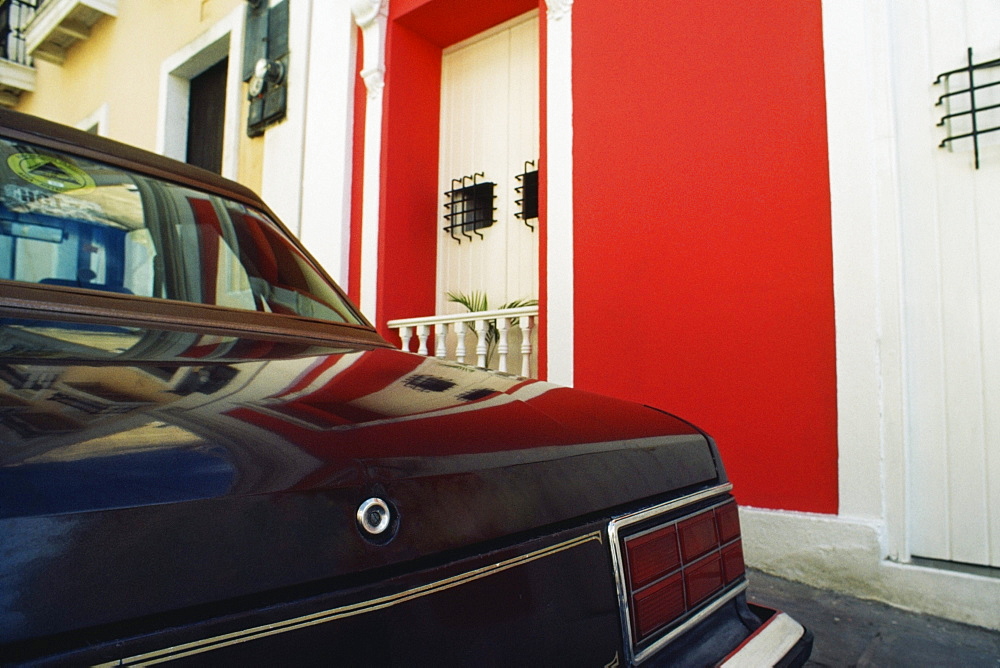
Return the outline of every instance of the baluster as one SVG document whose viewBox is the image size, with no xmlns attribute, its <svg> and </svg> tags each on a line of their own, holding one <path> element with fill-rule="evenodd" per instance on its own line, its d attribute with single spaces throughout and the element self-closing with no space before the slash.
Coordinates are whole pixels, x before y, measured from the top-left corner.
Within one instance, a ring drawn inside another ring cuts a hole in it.
<svg viewBox="0 0 1000 668">
<path fill-rule="evenodd" d="M 525 316 L 521 318 L 522 340 L 521 348 L 522 364 L 522 368 L 521 375 L 525 377 L 530 377 L 530 363 L 532 350 L 531 337 L 531 332 L 534 322 L 534 316 Z"/>
<path fill-rule="evenodd" d="M 456 323 L 457 335 L 456 360 L 460 363 L 464 364 L 466 355 L 466 343 L 465 341 L 468 325 L 466 321 L 460 321 Z"/>
<path fill-rule="evenodd" d="M 412 329 L 410 326 L 404 326 L 400 328 L 399 333 L 402 342 L 401 346 L 401 350 L 408 351 L 409 353 L 409 343 L 412 337 L 411 335 Z"/>
<path fill-rule="evenodd" d="M 449 331 L 449 323 L 440 323 L 435 330 L 435 357 L 439 359 L 445 359 L 447 353 L 446 351 L 447 339 Z"/>
<path fill-rule="evenodd" d="M 487 364 L 487 337 L 488 321 L 484 319 L 477 319 L 475 322 L 475 328 L 477 339 L 476 351 L 477 357 L 477 366 L 481 368 L 486 368 Z"/>
<path fill-rule="evenodd" d="M 428 348 L 427 344 L 430 330 L 429 325 L 424 324 L 418 326 L 418 353 L 425 356 L 428 356 Z"/>
<path fill-rule="evenodd" d="M 498 330 L 498 371 L 506 373 L 508 370 L 508 334 L 510 323 L 510 318 L 506 317 L 498 318 L 497 326 Z"/>
</svg>

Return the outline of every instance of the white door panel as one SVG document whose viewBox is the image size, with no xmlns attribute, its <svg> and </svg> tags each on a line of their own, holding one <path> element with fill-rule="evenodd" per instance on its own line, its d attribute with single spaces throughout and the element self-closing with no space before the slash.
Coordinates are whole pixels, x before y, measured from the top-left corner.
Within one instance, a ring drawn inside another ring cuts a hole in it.
<svg viewBox="0 0 1000 668">
<path fill-rule="evenodd" d="M 463 307 L 447 302 L 446 292 L 486 292 L 491 309 L 514 299 L 538 298 L 538 222 L 533 220 L 535 232 L 517 218 L 517 175 L 524 171 L 525 161 L 537 161 L 539 152 L 538 93 L 538 20 L 534 15 L 447 50 L 442 58 L 441 135 L 439 169 L 438 268 L 437 313 L 461 312 Z M 471 240 L 456 230 L 457 241 L 443 229 L 447 224 L 444 193 L 452 189 L 452 180 L 480 174 L 479 182 L 495 182 L 495 224 L 470 234 Z"/>
<path fill-rule="evenodd" d="M 1000 212 L 1000 133 L 980 136 L 980 169 L 975 170 L 971 138 L 956 141 L 949 150 L 936 147 L 950 129 L 935 127 L 942 115 L 967 108 L 968 96 L 953 96 L 951 109 L 932 103 L 949 88 L 931 83 L 938 74 L 966 65 L 966 49 L 973 46 L 975 63 L 1000 57 L 996 36 L 1000 28 L 1000 7 L 986 0 L 949 3 L 924 0 L 896 13 L 894 29 L 900 37 L 893 75 L 899 138 L 905 312 L 910 552 L 917 556 L 1000 567 Z M 1000 86 L 981 93 L 978 106 L 1000 103 Z M 1000 80 L 1000 67 L 976 72 L 977 81 Z M 1000 125 L 1000 115 L 979 114 L 979 126 Z M 949 131 L 954 135 L 967 131 L 967 122 L 956 118 Z M 961 76 L 950 79 L 951 90 L 960 89 L 967 79 Z"/>
</svg>

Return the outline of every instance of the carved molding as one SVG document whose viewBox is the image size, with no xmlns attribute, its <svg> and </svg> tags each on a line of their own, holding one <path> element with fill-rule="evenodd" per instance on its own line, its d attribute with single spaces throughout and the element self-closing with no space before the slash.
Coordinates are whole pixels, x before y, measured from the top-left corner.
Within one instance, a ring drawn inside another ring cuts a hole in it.
<svg viewBox="0 0 1000 668">
<path fill-rule="evenodd" d="M 548 21 L 558 21 L 570 16 L 573 0 L 546 0 Z"/>
<path fill-rule="evenodd" d="M 351 0 L 351 10 L 355 22 L 362 31 L 363 43 L 363 64 L 361 72 L 369 99 L 380 96 L 384 85 L 385 65 L 385 41 L 387 28 L 388 0 Z"/>
<path fill-rule="evenodd" d="M 363 30 L 370 26 L 379 18 L 385 18 L 388 14 L 388 0 L 351 0 L 351 10 L 356 24 Z"/>
<path fill-rule="evenodd" d="M 379 97 L 384 87 L 384 67 L 370 70 L 365 69 L 360 73 L 365 84 L 368 98 L 374 98 Z"/>
</svg>

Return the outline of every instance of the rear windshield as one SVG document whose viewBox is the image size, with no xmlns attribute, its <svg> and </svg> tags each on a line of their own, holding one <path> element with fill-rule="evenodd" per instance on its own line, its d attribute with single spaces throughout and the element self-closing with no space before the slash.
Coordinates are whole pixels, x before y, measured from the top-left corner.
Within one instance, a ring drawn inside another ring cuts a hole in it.
<svg viewBox="0 0 1000 668">
<path fill-rule="evenodd" d="M 296 315 L 342 323 L 362 324 L 357 313 L 266 214 L 235 201 L 101 163 L 23 143 L 0 139 L 0 279 L 72 287 L 258 311 Z"/>
</svg>

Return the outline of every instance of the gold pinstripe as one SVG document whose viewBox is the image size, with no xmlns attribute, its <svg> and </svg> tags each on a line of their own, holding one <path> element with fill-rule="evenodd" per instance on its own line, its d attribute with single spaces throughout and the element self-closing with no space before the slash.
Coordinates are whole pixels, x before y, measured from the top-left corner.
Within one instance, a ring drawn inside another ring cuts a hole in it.
<svg viewBox="0 0 1000 668">
<path fill-rule="evenodd" d="M 103 667 L 128 665 L 143 666 L 153 665 L 219 649 L 227 646 L 296 630 L 382 609 L 455 587 L 541 559 L 595 540 L 603 545 L 603 536 L 599 530 L 533 552 L 391 595 L 338 607 L 304 616 L 221 635 L 138 655 L 99 665 Z"/>
</svg>

